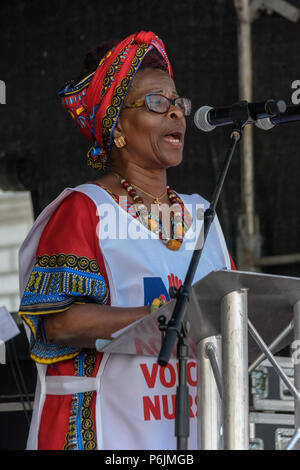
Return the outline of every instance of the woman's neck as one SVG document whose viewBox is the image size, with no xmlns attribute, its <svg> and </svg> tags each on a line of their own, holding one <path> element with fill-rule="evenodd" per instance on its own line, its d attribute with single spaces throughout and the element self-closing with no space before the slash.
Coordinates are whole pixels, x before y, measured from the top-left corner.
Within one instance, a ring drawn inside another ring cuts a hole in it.
<svg viewBox="0 0 300 470">
<path fill-rule="evenodd" d="M 138 167 L 134 165 L 127 165 L 126 167 L 116 166 L 112 169 L 112 171 L 128 181 L 130 183 L 135 185 L 155 197 L 159 197 L 161 195 L 166 191 L 167 180 L 166 169 L 152 169 L 150 170 L 143 168 Z"/>
</svg>

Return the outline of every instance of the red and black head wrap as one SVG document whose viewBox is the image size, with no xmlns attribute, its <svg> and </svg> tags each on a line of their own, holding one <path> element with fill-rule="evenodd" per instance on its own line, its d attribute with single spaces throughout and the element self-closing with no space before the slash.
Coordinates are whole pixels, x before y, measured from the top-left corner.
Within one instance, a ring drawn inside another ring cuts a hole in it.
<svg viewBox="0 0 300 470">
<path fill-rule="evenodd" d="M 173 78 L 172 70 L 163 43 L 153 32 L 142 31 L 131 35 L 107 52 L 100 61 L 96 70 L 78 83 L 70 82 L 59 93 L 64 107 L 71 115 L 79 129 L 87 138 L 93 142 L 93 146 L 88 153 L 88 165 L 100 169 L 104 167 L 107 157 L 111 150 L 113 139 L 113 133 L 125 98 L 131 83 L 135 76 L 144 58 L 149 51 L 155 48 L 165 61 L 167 73 Z"/>
</svg>

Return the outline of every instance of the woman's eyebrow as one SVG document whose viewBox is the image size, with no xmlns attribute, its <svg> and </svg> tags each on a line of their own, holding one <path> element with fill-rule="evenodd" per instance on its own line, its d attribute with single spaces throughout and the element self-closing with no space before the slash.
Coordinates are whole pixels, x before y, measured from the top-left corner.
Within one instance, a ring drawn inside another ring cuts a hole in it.
<svg viewBox="0 0 300 470">
<path fill-rule="evenodd" d="M 162 93 L 165 91 L 163 90 L 152 90 L 154 89 L 147 91 L 146 94 L 153 93 Z M 176 90 L 173 90 L 172 93 L 174 95 L 179 96 Z"/>
</svg>

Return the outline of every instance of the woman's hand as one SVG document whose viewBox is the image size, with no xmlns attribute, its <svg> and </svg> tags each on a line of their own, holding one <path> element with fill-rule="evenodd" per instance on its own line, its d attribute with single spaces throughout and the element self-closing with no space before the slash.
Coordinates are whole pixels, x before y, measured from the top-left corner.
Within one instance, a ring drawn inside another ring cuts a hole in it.
<svg viewBox="0 0 300 470">
<path fill-rule="evenodd" d="M 154 299 L 151 305 L 150 312 L 150 313 L 154 313 L 153 312 L 167 303 L 167 300 L 165 296 L 164 295 L 160 295 L 160 297 Z"/>
</svg>

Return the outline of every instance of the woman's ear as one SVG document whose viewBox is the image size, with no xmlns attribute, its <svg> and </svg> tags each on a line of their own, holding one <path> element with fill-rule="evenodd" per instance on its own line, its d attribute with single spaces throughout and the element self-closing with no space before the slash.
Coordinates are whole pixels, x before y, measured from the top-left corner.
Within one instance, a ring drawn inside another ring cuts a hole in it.
<svg viewBox="0 0 300 470">
<path fill-rule="evenodd" d="M 120 117 L 119 118 L 117 121 L 113 134 L 113 138 L 116 139 L 120 138 L 122 135 L 124 138 L 123 128 L 122 130 L 122 125 Z"/>
<path fill-rule="evenodd" d="M 122 131 L 122 125 L 120 119 L 120 117 L 117 122 L 116 126 L 113 133 L 113 138 L 115 146 L 119 149 L 120 149 L 126 146 L 126 142 L 124 134 Z"/>
</svg>

